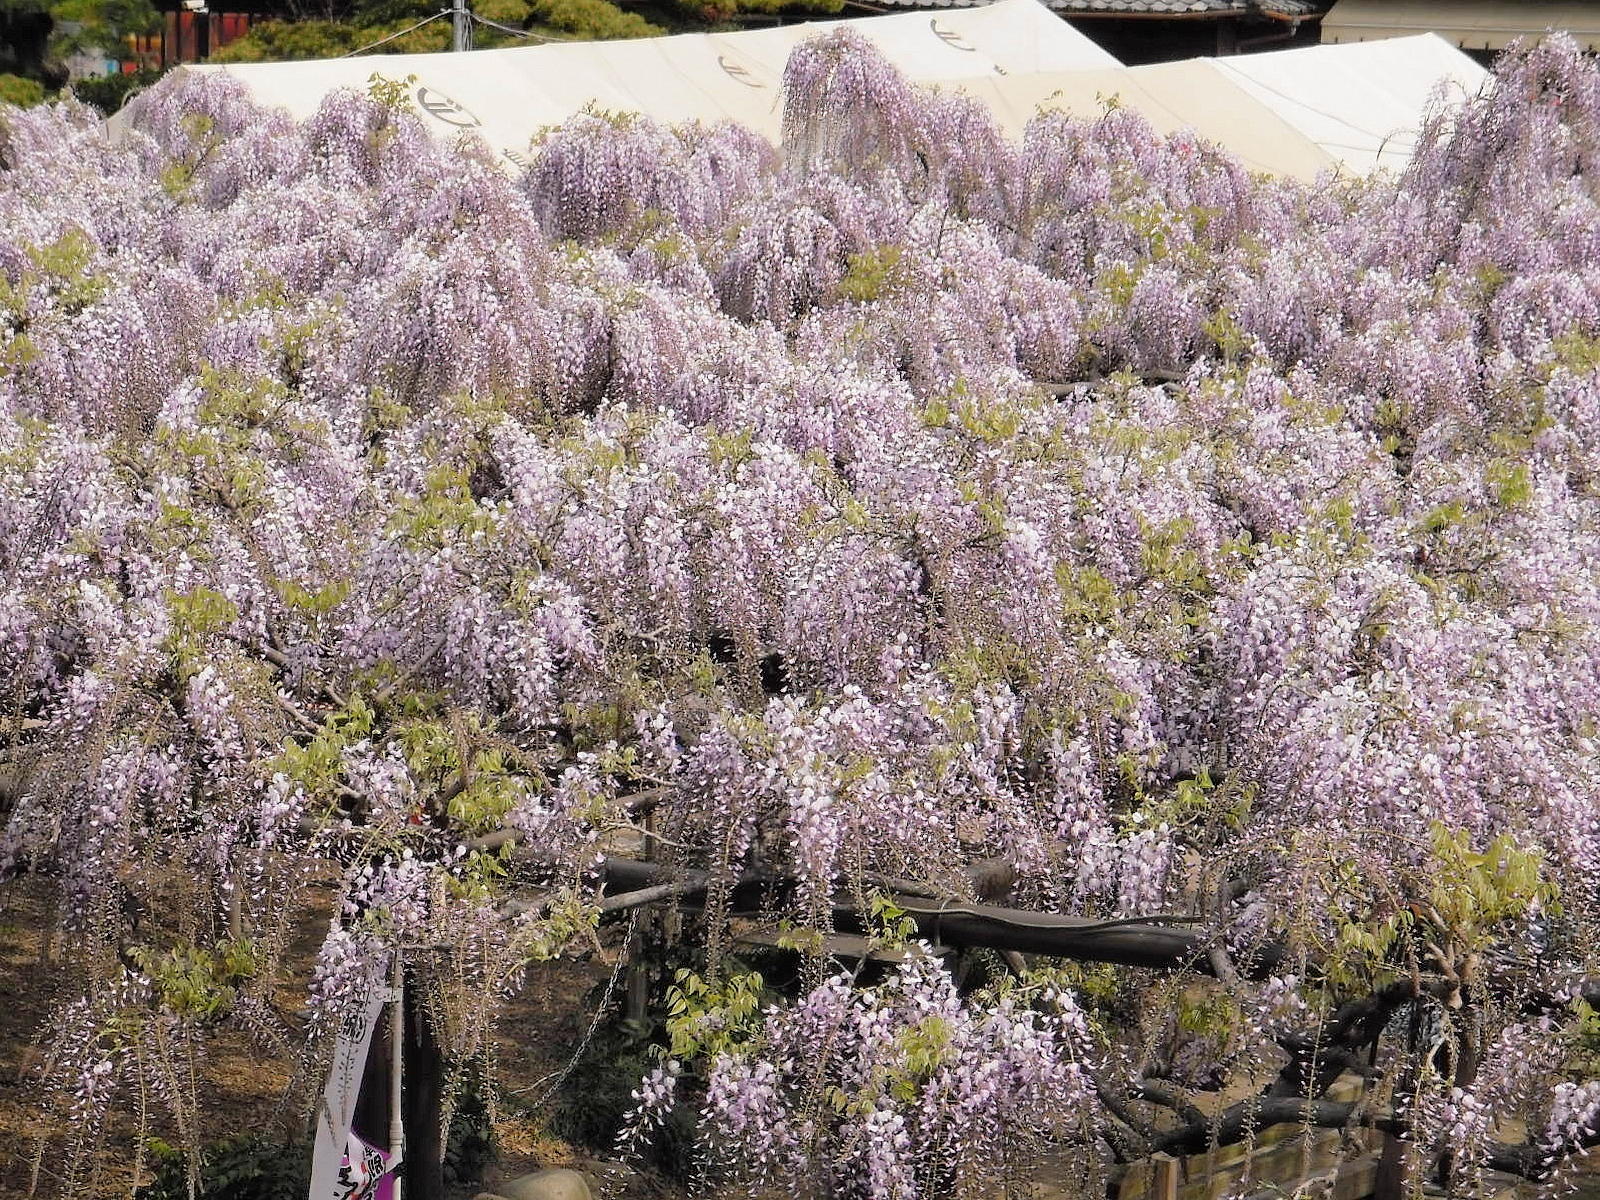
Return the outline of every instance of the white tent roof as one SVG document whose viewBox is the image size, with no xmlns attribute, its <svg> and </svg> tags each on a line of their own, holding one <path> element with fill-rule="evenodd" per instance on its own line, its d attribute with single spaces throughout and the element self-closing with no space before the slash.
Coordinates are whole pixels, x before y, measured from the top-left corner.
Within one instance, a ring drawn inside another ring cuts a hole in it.
<svg viewBox="0 0 1600 1200">
<path fill-rule="evenodd" d="M 402 55 L 266 64 L 202 65 L 183 69 L 203 73 L 224 71 L 243 82 L 256 100 L 303 118 L 315 112 L 325 94 L 341 87 L 364 89 L 375 72 L 395 81 L 416 76 L 410 97 L 429 124 L 444 136 L 469 128 L 495 150 L 517 161 L 540 128 L 559 123 L 589 104 L 604 110 L 640 112 L 664 123 L 733 120 L 776 142 L 781 126 L 780 88 L 784 66 L 794 45 L 844 24 L 870 40 L 908 79 L 921 83 L 951 83 L 971 77 L 1117 66 L 1117 61 L 1035 0 L 998 0 L 984 7 L 779 27 L 726 34 L 692 34 L 650 39 L 541 45 L 453 54 Z"/>
<path fill-rule="evenodd" d="M 721 34 L 696 34 L 626 41 L 564 43 L 473 52 L 185 68 L 202 73 L 224 71 L 243 82 L 257 101 L 308 117 L 331 89 L 365 88 L 374 72 L 395 80 L 416 76 L 409 93 L 422 117 L 442 136 L 469 130 L 510 161 L 522 164 L 533 135 L 586 107 L 643 114 L 662 122 L 736 120 L 776 143 L 781 133 L 781 79 L 788 55 L 798 43 L 843 24 L 866 36 L 909 80 L 965 91 L 986 104 L 1013 136 L 1042 105 L 1097 116 L 1109 98 L 1141 113 L 1163 134 L 1188 129 L 1227 148 L 1253 170 L 1307 179 L 1332 166 L 1360 173 L 1405 164 L 1437 83 L 1455 100 L 1478 91 L 1487 74 L 1465 55 L 1433 35 L 1125 68 L 1036 0 L 997 0 L 989 5 Z"/>
<path fill-rule="evenodd" d="M 1373 42 L 1320 46 L 1211 61 L 1237 85 L 1326 152 L 1332 160 L 1361 175 L 1382 167 L 1401 168 L 1410 160 L 1416 138 L 1437 89 L 1446 103 L 1459 103 L 1483 90 L 1489 73 L 1468 56 L 1433 33 Z"/>
<path fill-rule="evenodd" d="M 1096 118 L 1112 103 L 1140 113 L 1160 135 L 1189 130 L 1230 150 L 1249 170 L 1309 180 L 1337 163 L 1324 150 L 1237 85 L 1208 58 L 1109 70 L 1046 73 L 962 82 L 959 87 L 983 99 L 1007 133 L 1018 136 L 1036 111 L 1057 109 L 1082 118 Z"/>
<path fill-rule="evenodd" d="M 1371 43 L 1316 47 L 1225 58 L 1208 58 L 1130 68 L 1017 75 L 957 82 L 956 86 L 983 98 L 1007 131 L 1016 134 L 1039 108 L 1058 108 L 1087 118 L 1100 114 L 1110 100 L 1137 111 L 1161 134 L 1188 129 L 1229 149 L 1251 170 L 1309 180 L 1327 167 L 1365 175 L 1381 167 L 1398 169 L 1407 163 L 1436 87 L 1441 87 L 1446 100 L 1459 101 L 1479 91 L 1488 74 L 1467 56 L 1431 34 Z"/>
</svg>

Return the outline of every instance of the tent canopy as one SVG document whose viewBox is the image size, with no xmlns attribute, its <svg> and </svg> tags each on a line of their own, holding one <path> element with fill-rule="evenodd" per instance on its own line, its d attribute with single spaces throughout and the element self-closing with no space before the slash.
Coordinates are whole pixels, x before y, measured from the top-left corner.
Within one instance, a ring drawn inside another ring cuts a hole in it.
<svg viewBox="0 0 1600 1200">
<path fill-rule="evenodd" d="M 1432 34 L 1377 43 L 1314 47 L 1237 57 L 1200 59 L 1111 70 L 1063 72 L 962 81 L 956 86 L 983 99 L 1007 133 L 1017 134 L 1039 107 L 1053 107 L 1087 118 L 1100 114 L 1110 100 L 1139 112 L 1162 134 L 1187 129 L 1230 150 L 1251 170 L 1308 180 L 1330 167 L 1364 175 L 1382 168 L 1401 169 L 1409 160 L 1423 121 L 1434 99 L 1455 103 L 1477 93 L 1488 73 L 1465 55 Z"/>
<path fill-rule="evenodd" d="M 518 162 L 539 129 L 562 122 L 588 105 L 607 111 L 643 113 L 662 123 L 733 120 L 776 142 L 781 130 L 780 91 L 784 67 L 794 46 L 839 26 L 849 26 L 873 43 L 908 79 L 920 83 L 951 83 L 972 77 L 1118 66 L 1116 60 L 1035 0 L 999 0 L 979 8 L 807 24 L 728 34 L 692 34 L 637 40 L 552 44 L 451 54 L 422 54 L 265 64 L 209 65 L 181 68 L 199 73 L 224 72 L 242 81 L 256 100 L 303 118 L 315 112 L 325 94 L 339 88 L 365 89 L 374 72 L 389 80 L 416 76 L 408 95 L 430 126 L 442 136 L 472 130 L 493 149 Z"/>
<path fill-rule="evenodd" d="M 1480 93 L 1489 73 L 1473 60 L 1433 34 L 1366 43 L 1316 46 L 1270 53 L 1211 60 L 1222 73 L 1347 170 L 1364 175 L 1381 168 L 1401 169 L 1410 159 L 1423 122 L 1433 103 L 1456 104 Z"/>
<path fill-rule="evenodd" d="M 966 81 L 960 87 L 985 103 L 1007 134 L 1018 136 L 1031 118 L 1040 110 L 1059 110 L 1081 118 L 1096 118 L 1112 103 L 1139 112 L 1160 135 L 1192 129 L 1198 136 L 1228 148 L 1249 170 L 1309 180 L 1337 164 L 1335 159 L 1228 78 L 1210 58 L 1111 70 L 1045 73 Z"/>
<path fill-rule="evenodd" d="M 1322 21 L 1323 42 L 1357 42 L 1431 32 L 1440 35 L 1456 46 L 1474 50 L 1501 50 L 1518 37 L 1539 37 L 1550 29 L 1570 31 L 1587 51 L 1600 53 L 1600 7 L 1591 2 L 1540 0 L 1339 0 Z"/>
<path fill-rule="evenodd" d="M 1188 129 L 1234 153 L 1252 170 L 1310 180 L 1327 167 L 1362 173 L 1405 165 L 1436 85 L 1452 100 L 1477 92 L 1486 73 L 1462 53 L 1434 36 L 1125 68 L 1036 0 L 998 0 L 976 7 L 726 33 L 587 43 L 566 43 L 473 52 L 182 68 L 200 73 L 225 72 L 243 82 L 256 101 L 304 118 L 314 113 L 328 91 L 366 88 L 373 74 L 410 81 L 407 94 L 430 127 L 442 137 L 469 131 L 512 164 L 525 164 L 532 138 L 586 108 L 643 114 L 662 123 L 735 120 L 775 143 L 781 138 L 781 83 L 788 55 L 803 41 L 845 24 L 869 40 L 911 81 L 966 92 L 987 106 L 1005 132 L 1016 136 L 1041 106 L 1096 117 L 1110 99 L 1139 112 L 1162 134 Z M 110 122 L 115 133 L 130 117 L 121 113 Z"/>
</svg>

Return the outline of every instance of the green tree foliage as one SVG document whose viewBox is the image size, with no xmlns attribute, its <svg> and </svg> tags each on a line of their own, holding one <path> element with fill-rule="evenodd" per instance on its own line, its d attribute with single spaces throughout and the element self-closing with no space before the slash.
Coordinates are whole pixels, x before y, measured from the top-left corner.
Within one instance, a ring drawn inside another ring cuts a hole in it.
<svg viewBox="0 0 1600 1200">
<path fill-rule="evenodd" d="M 100 50 L 115 58 L 129 36 L 147 36 L 159 31 L 160 18 L 151 0 L 56 0 L 49 9 L 54 25 L 51 43 L 52 55 L 63 56 L 80 51 Z"/>
<path fill-rule="evenodd" d="M 425 0 L 358 0 L 346 18 L 265 22 L 254 27 L 247 36 L 212 55 L 213 62 L 248 62 L 291 60 L 343 55 L 397 33 L 438 11 Z M 657 36 L 674 31 L 610 0 L 472 0 L 472 11 L 488 20 L 542 38 L 562 40 L 607 40 Z M 832 14 L 841 11 L 843 0 L 664 0 L 649 11 L 677 29 L 736 22 L 741 14 Z M 436 21 L 375 48 L 384 54 L 430 52 L 447 49 L 451 41 L 448 21 Z M 480 49 L 519 44 L 519 37 L 475 24 L 474 45 Z"/>
<path fill-rule="evenodd" d="M 104 76 L 77 80 L 72 83 L 71 91 L 77 99 L 98 109 L 108 116 L 118 111 L 131 93 L 154 83 L 159 77 L 159 72 L 152 70 L 142 70 L 134 73 L 116 73 Z"/>
<path fill-rule="evenodd" d="M 37 81 L 45 78 L 52 21 L 46 0 L 0 0 L 0 71 Z M 12 103 L 11 95 L 8 91 L 2 97 Z"/>
<path fill-rule="evenodd" d="M 23 107 L 28 107 L 42 102 L 45 96 L 45 88 L 36 80 L 8 73 L 0 75 L 0 103 Z"/>
<path fill-rule="evenodd" d="M 397 28 L 363 25 L 329 20 L 314 19 L 299 21 L 269 21 L 253 26 L 247 36 L 231 43 L 211 56 L 213 62 L 240 63 L 301 60 L 342 56 L 394 32 Z M 439 51 L 448 48 L 449 30 L 445 22 L 437 22 L 397 38 L 380 49 L 387 53 L 414 53 Z"/>
<path fill-rule="evenodd" d="M 64 59 L 81 51 L 102 51 L 109 57 L 118 57 L 129 36 L 154 34 L 161 20 L 151 0 L 0 0 L 0 73 L 0 101 L 21 104 L 39 103 L 46 92 L 62 87 L 68 79 Z M 38 91 L 8 81 L 13 77 L 39 85 Z"/>
<path fill-rule="evenodd" d="M 717 24 L 737 23 L 739 17 L 748 14 L 777 15 L 781 13 L 813 15 L 837 14 L 843 9 L 843 0 L 734 0 L 672 0 L 673 9 L 689 22 Z"/>
<path fill-rule="evenodd" d="M 656 36 L 663 34 L 666 30 L 645 20 L 635 13 L 625 11 L 606 0 L 534 0 L 529 9 L 536 20 L 550 29 L 583 40 L 596 40 Z"/>
<path fill-rule="evenodd" d="M 264 22 L 252 28 L 249 34 L 212 55 L 213 62 L 252 62 L 296 60 L 344 55 L 398 33 L 398 37 L 375 48 L 378 54 L 438 52 L 449 48 L 451 37 L 449 22 L 441 20 L 404 33 L 400 32 L 435 11 L 432 7 L 398 0 L 375 0 L 359 7 L 350 21 L 314 20 Z M 603 0 L 479 0 L 471 5 L 475 13 L 491 21 L 539 36 L 578 40 L 604 40 L 662 35 L 666 30 Z M 474 28 L 474 46 L 484 49 L 520 43 L 520 39 L 479 25 Z"/>
</svg>

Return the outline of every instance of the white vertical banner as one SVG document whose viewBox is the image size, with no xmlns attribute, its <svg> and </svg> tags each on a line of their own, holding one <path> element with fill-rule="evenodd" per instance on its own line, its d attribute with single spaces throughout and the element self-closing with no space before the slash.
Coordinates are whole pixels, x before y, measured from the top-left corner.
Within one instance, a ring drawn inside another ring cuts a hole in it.
<svg viewBox="0 0 1600 1200">
<path fill-rule="evenodd" d="M 400 1155 L 368 1144 L 352 1130 L 360 1089 L 379 1013 L 395 997 L 385 989 L 376 988 L 362 1009 L 349 1015 L 338 1032 L 329 1077 L 317 1112 L 309 1200 L 381 1200 L 392 1192 L 393 1172 L 400 1164 Z M 393 1079 L 390 1086 L 398 1089 L 399 1079 Z"/>
</svg>

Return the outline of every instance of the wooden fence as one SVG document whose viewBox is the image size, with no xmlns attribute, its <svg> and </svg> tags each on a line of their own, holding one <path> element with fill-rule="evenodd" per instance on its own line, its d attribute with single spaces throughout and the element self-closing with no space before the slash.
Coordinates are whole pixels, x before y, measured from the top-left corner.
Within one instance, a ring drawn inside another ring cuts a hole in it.
<svg viewBox="0 0 1600 1200">
<path fill-rule="evenodd" d="M 1224 1197 L 1243 1196 L 1253 1200 L 1278 1200 L 1297 1195 L 1326 1200 L 1366 1200 L 1373 1195 L 1381 1136 L 1370 1130 L 1345 1131 L 1278 1124 L 1260 1131 L 1253 1139 L 1198 1155 L 1183 1157 L 1158 1155 L 1129 1167 L 1119 1186 L 1118 1200 L 1220 1200 Z M 1328 1090 L 1327 1099 L 1348 1102 L 1361 1098 L 1362 1081 L 1355 1076 L 1342 1077 Z"/>
</svg>

